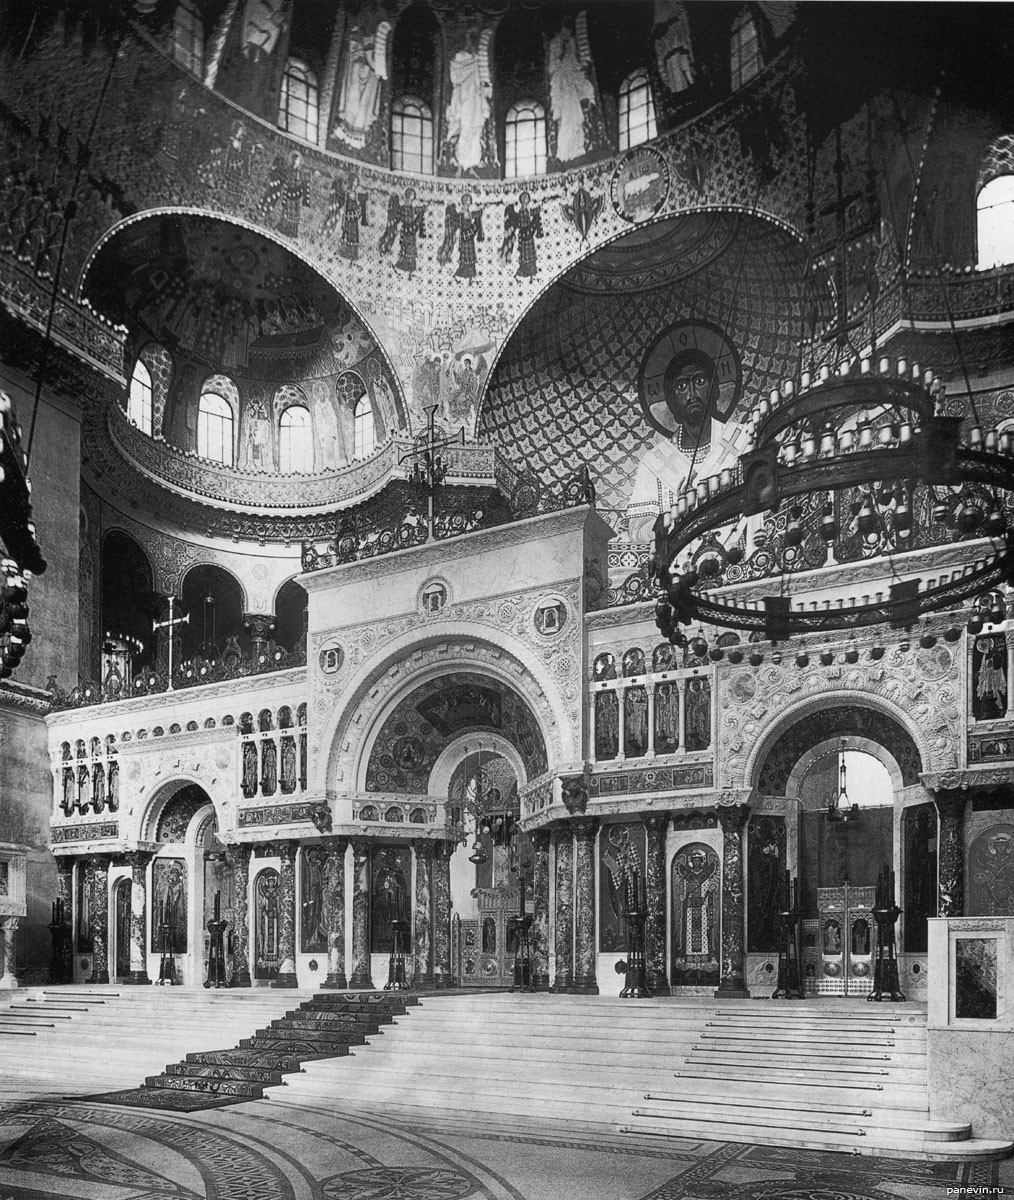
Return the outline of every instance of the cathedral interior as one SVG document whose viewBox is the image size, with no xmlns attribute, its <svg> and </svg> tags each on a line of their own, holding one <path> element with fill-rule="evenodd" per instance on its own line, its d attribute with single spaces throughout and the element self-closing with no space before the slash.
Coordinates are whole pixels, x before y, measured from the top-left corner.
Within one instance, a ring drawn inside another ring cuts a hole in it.
<svg viewBox="0 0 1014 1200">
<path fill-rule="evenodd" d="M 671 0 L 4 0 L 0 29 L 0 1196 L 537 1197 L 926 1196 L 1014 1181 L 1014 360 L 1014 20 L 1007 5 Z"/>
</svg>

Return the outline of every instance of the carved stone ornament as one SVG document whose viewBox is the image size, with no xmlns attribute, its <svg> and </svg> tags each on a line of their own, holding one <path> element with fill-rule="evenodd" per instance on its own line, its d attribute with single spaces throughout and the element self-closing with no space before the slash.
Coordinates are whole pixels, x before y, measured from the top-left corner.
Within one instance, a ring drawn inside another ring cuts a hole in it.
<svg viewBox="0 0 1014 1200">
<path fill-rule="evenodd" d="M 310 815 L 312 822 L 319 832 L 324 833 L 331 832 L 333 821 L 332 813 L 328 805 L 324 804 L 320 804 L 313 808 Z"/>
<path fill-rule="evenodd" d="M 561 776 L 561 789 L 563 802 L 568 812 L 573 816 L 583 814 L 586 809 L 588 801 L 588 792 L 587 783 L 583 775 Z"/>
</svg>

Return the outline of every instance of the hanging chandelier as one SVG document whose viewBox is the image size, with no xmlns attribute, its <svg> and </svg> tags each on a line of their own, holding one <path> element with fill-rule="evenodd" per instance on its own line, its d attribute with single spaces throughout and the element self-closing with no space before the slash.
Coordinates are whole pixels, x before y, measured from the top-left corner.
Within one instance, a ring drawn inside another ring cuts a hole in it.
<svg viewBox="0 0 1014 1200">
<path fill-rule="evenodd" d="M 6 392 L 0 392 L 0 679 L 9 677 L 20 662 L 31 638 L 28 622 L 28 587 L 31 576 L 45 571 L 46 564 L 37 541 L 30 498 L 31 486 L 27 476 L 27 457 L 22 447 L 21 428 L 17 423 L 12 400 Z"/>
<path fill-rule="evenodd" d="M 838 753 L 838 786 L 837 791 L 831 798 L 828 803 L 826 815 L 828 821 L 834 823 L 844 823 L 858 818 L 860 809 L 858 803 L 850 803 L 847 790 L 847 769 L 845 755 L 847 748 L 846 740 L 842 739 L 839 744 Z"/>
<path fill-rule="evenodd" d="M 842 366 L 836 377 L 824 366 L 815 380 L 804 372 L 798 388 L 790 381 L 760 401 L 750 415 L 751 442 L 736 466 L 688 487 L 656 522 L 651 571 L 661 590 L 655 619 L 664 637 L 681 646 L 688 641 L 678 626 L 696 623 L 741 630 L 773 643 L 812 633 L 840 633 L 882 623 L 908 629 L 924 614 L 954 609 L 974 598 L 971 628 L 1007 615 L 1001 588 L 1014 578 L 1014 542 L 1009 521 L 1014 492 L 1014 434 L 974 426 L 962 442 L 964 402 L 948 402 L 943 385 L 930 371 L 882 357 L 874 370 L 870 359 Z M 882 556 L 890 557 L 894 581 L 885 593 L 821 600 L 803 596 L 799 572 Z M 973 562 L 931 578 L 902 578 L 904 567 L 893 557 L 906 550 L 983 539 Z M 728 589 L 761 581 L 778 591 L 744 601 Z"/>
</svg>

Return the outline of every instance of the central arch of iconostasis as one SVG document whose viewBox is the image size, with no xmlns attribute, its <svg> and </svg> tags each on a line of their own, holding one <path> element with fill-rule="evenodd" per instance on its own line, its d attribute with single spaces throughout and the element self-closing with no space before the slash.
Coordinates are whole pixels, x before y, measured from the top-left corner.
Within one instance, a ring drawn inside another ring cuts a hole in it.
<svg viewBox="0 0 1014 1200">
<path fill-rule="evenodd" d="M 462 670 L 440 675 L 416 685 L 390 707 L 366 753 L 360 785 L 367 798 L 358 808 L 359 820 L 384 819 L 384 795 L 417 794 L 448 801 L 449 820 L 461 829 L 462 845 L 451 859 L 451 898 L 457 916 L 452 951 L 464 981 L 475 985 L 510 982 L 513 955 L 511 918 L 531 895 L 532 848 L 528 839 L 517 827 L 520 814 L 519 788 L 548 769 L 546 741 L 537 717 L 524 697 L 510 685 L 488 674 Z M 389 863 L 374 872 L 375 886 Z M 383 856 L 387 851 L 379 846 L 374 854 Z"/>
<path fill-rule="evenodd" d="M 82 273 L 80 297 L 104 318 L 127 330 L 124 373 L 130 381 L 138 371 L 150 394 L 148 415 L 132 418 L 146 438 L 99 413 L 85 433 L 103 463 L 99 447 L 107 420 L 120 452 L 176 491 L 195 492 L 207 503 L 265 506 L 264 475 L 279 480 L 267 497 L 276 508 L 311 509 L 335 500 L 327 480 L 357 459 L 366 458 L 393 433 L 409 429 L 408 410 L 385 351 L 351 303 L 289 247 L 247 225 L 186 211 L 169 210 L 142 214 L 118 224 L 96 247 Z M 226 432 L 212 455 L 201 439 L 202 396 L 214 394 Z M 307 432 L 304 449 L 295 455 L 284 432 L 296 415 Z M 121 404 L 129 413 L 129 385 Z"/>
<path fill-rule="evenodd" d="M 774 733 L 757 761 L 756 788 L 762 797 L 785 798 L 782 812 L 770 803 L 751 818 L 747 832 L 747 953 L 770 953 L 778 947 L 775 896 L 787 861 L 795 864 L 801 920 L 803 963 L 808 991 L 818 994 L 861 994 L 871 989 L 875 928 L 871 913 L 881 872 L 894 872 L 897 902 L 905 915 L 898 929 L 900 949 L 908 958 L 927 954 L 927 919 L 936 915 L 937 873 L 937 824 L 934 804 L 919 780 L 924 760 L 914 737 L 901 720 L 876 707 L 832 698 L 822 707 L 798 717 Z M 828 805 L 837 801 L 844 783 L 846 794 L 839 801 L 848 819 L 831 819 Z M 914 962 L 916 974 L 924 970 L 923 962 Z"/>
<path fill-rule="evenodd" d="M 640 227 L 589 255 L 546 290 L 516 327 L 492 371 L 476 423 L 476 436 L 493 441 L 516 466 L 532 469 L 544 480 L 566 476 L 578 462 L 588 464 L 596 487 L 598 507 L 621 535 L 635 541 L 648 540 L 651 523 L 692 471 L 702 478 L 734 465 L 745 444 L 743 420 L 757 398 L 799 374 L 801 347 L 814 312 L 830 312 L 827 288 L 808 275 L 802 246 L 784 227 L 744 212 L 690 212 Z"/>
</svg>

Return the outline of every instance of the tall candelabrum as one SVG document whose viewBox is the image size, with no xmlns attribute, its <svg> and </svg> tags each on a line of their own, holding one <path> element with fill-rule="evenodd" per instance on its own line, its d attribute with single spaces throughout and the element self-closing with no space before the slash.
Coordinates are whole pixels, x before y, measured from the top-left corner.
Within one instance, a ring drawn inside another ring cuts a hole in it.
<svg viewBox="0 0 1014 1200">
<path fill-rule="evenodd" d="M 410 988 L 406 978 L 405 953 L 410 927 L 404 896 L 401 890 L 387 890 L 387 913 L 392 935 L 391 948 L 389 959 L 388 981 L 385 985 L 385 991 L 405 991 Z"/>
<path fill-rule="evenodd" d="M 222 988 L 229 986 L 225 952 L 224 931 L 229 923 L 221 918 L 220 892 L 216 890 L 214 904 L 214 917 L 206 923 L 210 936 L 208 959 L 208 972 L 205 988 Z"/>
<path fill-rule="evenodd" d="M 905 1001 L 906 997 L 900 987 L 896 953 L 895 926 L 901 911 L 895 902 L 895 873 L 886 866 L 881 869 L 877 881 L 873 914 L 877 930 L 877 942 L 874 969 L 874 987 L 866 1000 L 879 1002 L 885 999 L 895 1002 Z"/>
<path fill-rule="evenodd" d="M 177 907 L 177 899 L 163 898 L 159 907 L 159 945 L 161 953 L 159 975 L 156 985 L 171 986 L 176 983 L 175 964 L 174 957 L 175 952 L 173 931 L 175 923 Z"/>
<path fill-rule="evenodd" d="M 786 868 L 780 881 L 778 912 L 777 916 L 778 928 L 779 955 L 777 983 L 771 998 L 804 999 L 804 994 L 799 967 L 799 957 L 797 939 L 797 928 L 799 921 L 798 884 Z"/>
<path fill-rule="evenodd" d="M 71 928 L 67 921 L 66 903 L 61 897 L 53 902 L 51 922 L 48 927 L 51 934 L 52 942 L 50 974 L 50 984 L 63 984 L 71 982 L 73 977 Z"/>
<path fill-rule="evenodd" d="M 518 888 L 518 912 L 508 920 L 508 931 L 513 940 L 515 949 L 512 982 L 510 992 L 536 992 L 532 975 L 531 932 L 534 921 L 534 915 L 527 912 L 526 900 L 529 864 L 522 856 L 516 842 L 512 842 L 508 851 L 508 869 L 517 876 Z"/>
<path fill-rule="evenodd" d="M 619 995 L 624 998 L 644 998 L 652 995 L 647 983 L 645 940 L 645 925 L 647 917 L 646 883 L 638 865 L 628 870 L 624 871 L 620 888 L 620 898 L 626 930 L 627 956 L 625 962 L 617 963 L 617 970 L 623 969 L 625 973 L 625 985 Z"/>
</svg>

